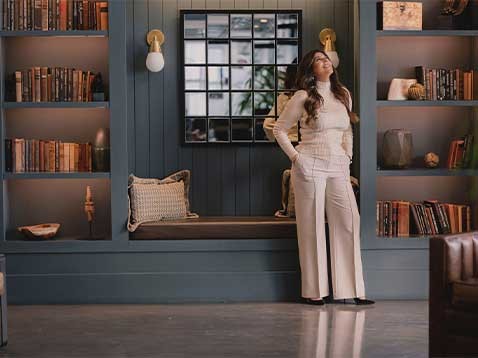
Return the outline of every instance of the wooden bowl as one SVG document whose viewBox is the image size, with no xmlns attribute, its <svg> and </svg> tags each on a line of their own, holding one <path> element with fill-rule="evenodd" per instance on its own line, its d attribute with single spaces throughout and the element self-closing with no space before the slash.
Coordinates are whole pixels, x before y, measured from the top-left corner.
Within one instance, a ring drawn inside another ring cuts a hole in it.
<svg viewBox="0 0 478 358">
<path fill-rule="evenodd" d="M 24 226 L 16 228 L 21 232 L 29 238 L 32 239 L 46 239 L 54 237 L 57 233 L 61 225 L 57 223 L 45 223 L 47 224 L 42 224 L 30 226 Z"/>
</svg>

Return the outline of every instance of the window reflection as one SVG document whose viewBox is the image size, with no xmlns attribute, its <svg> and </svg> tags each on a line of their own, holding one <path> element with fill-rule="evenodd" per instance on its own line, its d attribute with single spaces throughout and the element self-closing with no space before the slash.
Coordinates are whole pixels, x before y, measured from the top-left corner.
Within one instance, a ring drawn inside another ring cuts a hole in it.
<svg viewBox="0 0 478 358">
<path fill-rule="evenodd" d="M 205 41 L 185 41 L 184 48 L 185 64 L 206 64 L 206 56 Z"/>
<path fill-rule="evenodd" d="M 229 20 L 227 14 L 209 14 L 207 17 L 208 37 L 213 38 L 227 38 L 229 35 Z"/>
<path fill-rule="evenodd" d="M 231 24 L 230 36 L 234 38 L 247 37 L 252 37 L 252 14 L 231 14 L 230 18 Z"/>
<path fill-rule="evenodd" d="M 254 14 L 254 38 L 271 38 L 275 37 L 275 14 Z"/>
<path fill-rule="evenodd" d="M 254 64 L 275 64 L 275 45 L 274 41 L 266 40 L 255 40 L 254 43 Z"/>
<path fill-rule="evenodd" d="M 229 116 L 229 92 L 213 92 L 208 94 L 208 116 Z"/>
<path fill-rule="evenodd" d="M 229 119 L 209 119 L 208 138 L 208 142 L 229 142 Z"/>
<path fill-rule="evenodd" d="M 205 14 L 185 14 L 184 19 L 184 38 L 204 38 L 205 36 L 206 18 Z"/>
<path fill-rule="evenodd" d="M 211 90 L 225 90 L 229 89 L 229 66 L 212 66 L 208 68 L 208 88 Z"/>
<path fill-rule="evenodd" d="M 206 67 L 198 66 L 185 66 L 185 90 L 206 90 Z"/>
<path fill-rule="evenodd" d="M 298 14 L 277 14 L 277 38 L 294 38 L 298 37 Z"/>
<path fill-rule="evenodd" d="M 185 126 L 186 136 L 186 142 L 206 142 L 207 138 L 207 118 L 187 118 Z"/>
</svg>

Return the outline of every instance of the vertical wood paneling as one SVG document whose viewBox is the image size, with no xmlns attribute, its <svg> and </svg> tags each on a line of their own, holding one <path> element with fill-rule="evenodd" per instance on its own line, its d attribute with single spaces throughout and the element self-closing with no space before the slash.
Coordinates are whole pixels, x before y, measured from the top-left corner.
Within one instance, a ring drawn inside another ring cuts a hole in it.
<svg viewBox="0 0 478 358">
<path fill-rule="evenodd" d="M 135 112 L 134 116 L 135 128 L 135 174 L 139 176 L 149 176 L 150 151 L 149 148 L 149 100 L 148 73 L 145 64 L 145 60 L 148 50 L 144 39 L 149 27 L 148 20 L 148 4 L 147 0 L 136 0 L 134 11 L 134 40 L 135 70 L 134 94 Z"/>
<path fill-rule="evenodd" d="M 221 180 L 221 215 L 236 215 L 235 206 L 236 196 L 234 183 L 235 181 L 234 173 L 235 169 L 235 147 L 226 146 L 222 148 L 220 155 L 221 166 L 222 166 L 219 176 Z M 233 9 L 235 6 L 234 0 L 220 0 L 220 9 Z"/>
<path fill-rule="evenodd" d="M 135 80 L 135 52 L 134 31 L 130 31 L 134 28 L 134 2 L 131 1 L 126 3 L 126 12 L 127 20 L 126 18 L 127 34 L 126 32 L 127 40 L 127 77 L 127 115 L 128 123 L 127 121 L 128 131 L 127 135 L 128 141 L 128 148 L 135 148 L 136 145 L 135 136 L 134 106 L 135 102 L 134 92 Z M 128 150 L 128 172 L 131 173 L 135 172 L 135 150 Z"/>
<path fill-rule="evenodd" d="M 207 169 L 206 173 L 207 175 L 207 193 L 208 191 L 206 212 L 210 215 L 221 215 L 222 199 L 222 157 L 221 153 L 223 149 L 221 146 L 214 146 L 209 148 L 208 149 L 208 160 L 204 164 Z M 220 0 L 206 0 L 206 9 L 220 9 Z"/>
<path fill-rule="evenodd" d="M 188 8 L 203 9 L 227 8 L 246 9 L 279 9 L 298 8 L 303 9 L 303 54 L 312 48 L 320 47 L 318 37 L 320 30 L 327 26 L 335 27 L 338 38 L 337 48 L 341 59 L 340 70 L 341 78 L 346 85 L 352 85 L 353 48 L 351 28 L 345 19 L 350 19 L 350 1 L 284 0 L 135 0 L 131 25 L 134 59 L 130 66 L 134 71 L 134 81 L 129 81 L 134 97 L 131 107 L 134 111 L 134 119 L 130 118 L 129 131 L 133 132 L 129 145 L 133 152 L 129 155 L 130 167 L 139 176 L 161 177 L 179 169 L 190 169 L 192 174 L 191 193 L 192 209 L 202 215 L 272 215 L 280 206 L 281 175 L 283 170 L 291 166 L 289 161 L 277 145 L 244 144 L 192 146 L 182 144 L 183 134 L 180 84 L 181 72 L 179 10 Z M 166 64 L 164 70 L 158 74 L 148 73 L 144 64 L 147 52 L 145 37 L 148 29 L 159 28 L 165 33 L 166 39 L 163 48 Z"/>
<path fill-rule="evenodd" d="M 177 29 L 178 19 L 178 2 L 175 0 L 163 0 L 163 30 L 167 43 L 164 44 L 163 55 L 165 59 L 166 70 L 162 71 L 164 78 L 163 90 L 164 96 L 163 116 L 164 120 L 164 134 L 163 138 L 155 138 L 156 141 L 164 142 L 164 170 L 166 175 L 179 169 L 180 133 L 182 130 L 179 108 L 179 100 L 178 95 L 180 87 L 178 65 L 180 61 L 177 50 L 177 45 L 180 41 Z M 168 70 L 169 67 L 176 68 L 175 71 Z"/>
<path fill-rule="evenodd" d="M 150 175 L 153 177 L 161 177 L 165 175 L 164 168 L 165 152 L 164 154 L 165 141 L 165 137 L 164 126 L 165 119 L 164 114 L 164 76 L 165 70 L 158 73 L 149 72 L 149 139 L 150 143 L 149 147 L 150 155 Z M 164 0 L 148 0 L 148 7 L 149 29 L 160 29 L 164 30 L 163 25 L 163 6 Z"/>
</svg>

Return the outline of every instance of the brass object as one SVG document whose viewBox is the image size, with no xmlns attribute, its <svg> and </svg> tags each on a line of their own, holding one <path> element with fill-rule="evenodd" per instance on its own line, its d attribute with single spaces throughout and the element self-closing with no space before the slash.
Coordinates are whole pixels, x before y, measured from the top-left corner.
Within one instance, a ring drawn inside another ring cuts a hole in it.
<svg viewBox="0 0 478 358">
<path fill-rule="evenodd" d="M 160 47 L 164 42 L 164 35 L 162 31 L 155 29 L 152 30 L 147 33 L 147 42 L 149 46 L 150 44 L 150 52 L 160 52 Z"/>
<path fill-rule="evenodd" d="M 422 84 L 418 83 L 415 83 L 410 86 L 408 90 L 408 95 L 409 99 L 418 100 L 424 100 L 426 96 L 426 92 L 425 88 Z"/>
<path fill-rule="evenodd" d="M 436 153 L 430 152 L 424 156 L 424 158 L 425 166 L 428 168 L 434 168 L 438 166 L 439 162 L 439 157 Z"/>
<path fill-rule="evenodd" d="M 320 32 L 319 37 L 321 43 L 324 47 L 324 51 L 328 52 L 333 51 L 335 51 L 336 34 L 334 30 L 330 28 L 325 28 Z"/>
<path fill-rule="evenodd" d="M 31 239 L 48 239 L 54 237 L 57 233 L 60 227 L 60 223 L 47 223 L 43 224 L 29 226 L 22 226 L 17 228 L 18 231 L 22 233 L 27 237 Z"/>
<path fill-rule="evenodd" d="M 86 188 L 86 194 L 84 206 L 84 210 L 87 216 L 87 220 L 89 224 L 89 234 L 91 238 L 92 236 L 92 224 L 94 220 L 95 206 L 94 202 L 92 197 L 91 186 L 88 185 Z"/>
</svg>

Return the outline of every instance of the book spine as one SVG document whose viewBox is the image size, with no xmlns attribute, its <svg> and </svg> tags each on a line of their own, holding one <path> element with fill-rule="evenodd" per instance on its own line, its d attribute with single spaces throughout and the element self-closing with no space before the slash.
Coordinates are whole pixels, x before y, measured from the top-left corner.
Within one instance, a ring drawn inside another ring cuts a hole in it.
<svg viewBox="0 0 478 358">
<path fill-rule="evenodd" d="M 48 100 L 48 80 L 47 82 L 48 68 L 46 67 L 41 67 L 41 101 L 43 102 L 47 102 Z"/>
<path fill-rule="evenodd" d="M 22 102 L 22 76 L 20 71 L 15 71 L 15 88 L 16 98 L 16 102 Z"/>
<path fill-rule="evenodd" d="M 12 140 L 10 139 L 6 139 L 5 142 L 5 171 L 8 172 L 12 172 L 12 151 Z"/>
</svg>

